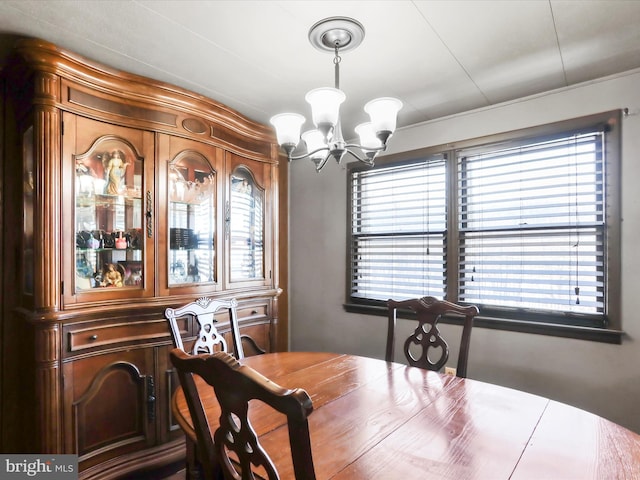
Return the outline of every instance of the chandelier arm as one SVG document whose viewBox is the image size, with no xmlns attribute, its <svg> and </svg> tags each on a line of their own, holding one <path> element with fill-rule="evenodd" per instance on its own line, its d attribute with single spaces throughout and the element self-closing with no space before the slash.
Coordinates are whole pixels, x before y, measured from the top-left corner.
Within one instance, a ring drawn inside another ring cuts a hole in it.
<svg viewBox="0 0 640 480">
<path fill-rule="evenodd" d="M 302 159 L 307 158 L 309 158 L 314 154 L 321 151 L 325 151 L 329 152 L 330 151 L 328 146 L 326 146 L 317 149 L 311 152 L 309 152 L 296 156 L 288 156 L 288 160 L 290 161 Z"/>
<path fill-rule="evenodd" d="M 377 147 L 366 147 L 366 148 L 361 145 L 357 144 L 346 144 L 344 148 L 348 149 L 351 148 L 355 148 L 359 149 L 363 151 L 373 151 L 378 152 L 386 150 L 387 146 L 388 145 L 384 145 Z"/>
<path fill-rule="evenodd" d="M 369 159 L 361 157 L 355 153 L 352 149 L 346 147 L 344 152 L 349 154 L 359 161 L 367 165 L 372 166 L 374 165 L 374 160 L 375 156 Z M 351 145 L 352 148 L 355 145 Z"/>
</svg>

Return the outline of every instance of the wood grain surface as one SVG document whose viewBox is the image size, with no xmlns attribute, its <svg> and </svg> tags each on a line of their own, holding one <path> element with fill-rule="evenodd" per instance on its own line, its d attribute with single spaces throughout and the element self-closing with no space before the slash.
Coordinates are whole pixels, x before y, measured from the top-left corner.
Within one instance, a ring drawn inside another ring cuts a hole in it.
<svg viewBox="0 0 640 480">
<path fill-rule="evenodd" d="M 319 352 L 281 352 L 246 358 L 242 363 L 250 366 L 284 388 L 305 388 L 312 398 L 314 409 L 309 421 L 316 475 L 318 479 L 352 480 L 487 479 L 640 479 L 640 436 L 618 425 L 583 410 L 520 391 L 371 358 Z M 293 478 L 285 417 L 258 403 L 251 406 L 250 417 L 263 445 L 274 461 L 283 480 Z M 192 432 L 188 410 L 182 393 L 179 388 L 173 400 L 173 412 L 186 433 Z M 212 426 L 217 424 L 219 412 L 212 389 L 201 383 L 200 390 Z"/>
</svg>

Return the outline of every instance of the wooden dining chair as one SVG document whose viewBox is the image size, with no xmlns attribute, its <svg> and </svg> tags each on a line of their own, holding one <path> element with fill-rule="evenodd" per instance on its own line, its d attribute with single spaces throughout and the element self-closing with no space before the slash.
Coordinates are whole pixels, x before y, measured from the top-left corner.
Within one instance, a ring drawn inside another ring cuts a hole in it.
<svg viewBox="0 0 640 480">
<path fill-rule="evenodd" d="M 404 309 L 414 312 L 419 325 L 404 343 L 404 353 L 409 365 L 431 370 L 439 371 L 447 363 L 449 356 L 449 346 L 440 333 L 437 324 L 443 315 L 454 314 L 464 316 L 464 321 L 456 371 L 458 377 L 466 378 L 470 343 L 470 337 L 474 319 L 479 313 L 477 306 L 464 306 L 427 296 L 422 298 L 400 301 L 388 300 L 388 328 L 385 360 L 391 362 L 394 358 L 394 351 L 397 310 Z"/>
<path fill-rule="evenodd" d="M 228 347 L 224 336 L 219 334 L 215 326 L 217 313 L 227 310 L 229 317 L 233 351 L 234 356 L 238 359 L 245 358 L 240 335 L 237 316 L 237 303 L 236 299 L 224 300 L 216 300 L 206 297 L 201 297 L 195 301 L 176 309 L 168 307 L 165 311 L 165 317 L 168 321 L 173 341 L 174 347 L 185 351 L 177 322 L 178 318 L 188 315 L 194 316 L 199 326 L 199 332 L 191 350 L 191 354 L 212 353 L 220 350 L 228 352 Z"/>
<path fill-rule="evenodd" d="M 227 353 L 219 352 L 209 355 L 189 355 L 177 348 L 170 352 L 171 360 L 178 373 L 196 432 L 198 443 L 207 449 L 209 462 L 218 459 L 213 471 L 204 471 L 206 480 L 214 479 L 219 467 L 226 480 L 252 480 L 256 478 L 251 466 L 263 468 L 269 480 L 280 479 L 276 468 L 268 454 L 261 445 L 248 417 L 249 401 L 256 400 L 263 402 L 286 416 L 289 434 L 289 441 L 296 480 L 315 480 L 315 475 L 307 417 L 313 412 L 312 400 L 304 389 L 286 389 L 274 383 L 250 367 L 241 364 Z M 212 435 L 193 375 L 198 375 L 213 388 L 221 409 L 219 426 Z"/>
<path fill-rule="evenodd" d="M 180 332 L 177 319 L 190 315 L 194 317 L 198 323 L 199 331 L 195 341 L 189 350 L 191 354 L 212 353 L 219 351 L 229 352 L 228 346 L 224 336 L 219 333 L 215 325 L 217 321 L 216 316 L 226 310 L 228 312 L 231 334 L 233 354 L 238 359 L 244 359 L 244 352 L 240 335 L 237 314 L 237 302 L 234 298 L 227 300 L 216 300 L 206 297 L 202 297 L 179 308 L 167 308 L 164 315 L 169 325 L 174 347 L 186 352 Z M 186 443 L 186 469 L 188 478 L 199 478 L 201 470 L 218 472 L 216 480 L 223 479 L 212 449 L 205 448 L 197 441 L 195 431 L 185 431 Z"/>
</svg>

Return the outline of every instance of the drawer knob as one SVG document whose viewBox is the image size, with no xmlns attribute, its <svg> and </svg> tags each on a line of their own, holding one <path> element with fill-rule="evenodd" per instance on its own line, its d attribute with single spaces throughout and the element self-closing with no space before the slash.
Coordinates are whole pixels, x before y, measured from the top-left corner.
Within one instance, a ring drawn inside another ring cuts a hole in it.
<svg viewBox="0 0 640 480">
<path fill-rule="evenodd" d="M 255 315 L 259 312 L 258 311 L 254 309 L 254 310 L 251 311 L 251 315 Z"/>
<path fill-rule="evenodd" d="M 93 341 L 97 340 L 98 336 L 97 334 L 94 334 L 90 336 L 89 339 Z"/>
</svg>

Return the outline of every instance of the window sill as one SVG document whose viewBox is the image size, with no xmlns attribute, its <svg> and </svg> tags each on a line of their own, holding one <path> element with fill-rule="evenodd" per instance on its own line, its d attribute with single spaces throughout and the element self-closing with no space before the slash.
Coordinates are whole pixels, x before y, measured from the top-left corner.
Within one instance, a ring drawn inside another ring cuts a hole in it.
<svg viewBox="0 0 640 480">
<path fill-rule="evenodd" d="M 478 316 L 474 322 L 474 327 L 518 332 L 569 338 L 620 345 L 625 334 L 623 331 L 600 328 L 564 325 L 538 322 L 530 322 L 510 319 Z M 386 307 L 348 303 L 343 305 L 346 312 L 383 316 L 388 316 Z M 441 322 L 447 324 L 462 324 L 461 319 L 450 317 L 444 317 Z"/>
</svg>

